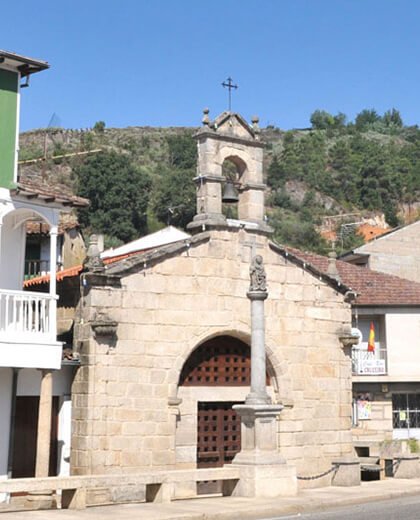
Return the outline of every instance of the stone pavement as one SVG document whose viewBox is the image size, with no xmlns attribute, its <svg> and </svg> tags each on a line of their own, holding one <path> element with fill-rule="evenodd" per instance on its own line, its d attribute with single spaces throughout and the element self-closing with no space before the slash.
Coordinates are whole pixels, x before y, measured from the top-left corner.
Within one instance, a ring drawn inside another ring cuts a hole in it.
<svg viewBox="0 0 420 520">
<path fill-rule="evenodd" d="M 93 507 L 81 511 L 69 510 L 25 511 L 0 514 L 0 520 L 102 520 L 123 518 L 127 520 L 237 520 L 265 518 L 270 518 L 312 511 L 318 511 L 366 502 L 371 502 L 420 494 L 420 479 L 386 479 L 381 481 L 362 482 L 361 486 L 349 487 L 327 487 L 300 491 L 297 497 L 273 499 L 257 499 L 230 497 L 200 498 L 200 499 L 176 501 L 169 504 L 133 504 Z"/>
</svg>

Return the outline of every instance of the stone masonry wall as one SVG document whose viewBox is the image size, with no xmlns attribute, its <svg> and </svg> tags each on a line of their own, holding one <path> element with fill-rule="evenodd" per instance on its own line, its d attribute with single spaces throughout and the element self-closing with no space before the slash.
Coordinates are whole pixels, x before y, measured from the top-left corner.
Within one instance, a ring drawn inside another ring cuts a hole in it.
<svg viewBox="0 0 420 520">
<path fill-rule="evenodd" d="M 420 222 L 416 222 L 397 231 L 370 242 L 361 247 L 356 250 L 357 252 L 370 254 L 369 263 L 369 268 L 411 280 L 416 282 L 420 282 L 420 243 L 418 239 L 420 226 Z"/>
<path fill-rule="evenodd" d="M 246 296 L 249 284 L 250 239 L 254 238 L 245 231 L 212 231 L 208 240 L 194 246 L 177 255 L 167 257 L 150 265 L 141 265 L 140 271 L 122 276 L 120 289 L 106 284 L 99 287 L 87 288 L 77 311 L 82 321 L 76 328 L 76 348 L 80 351 L 82 364 L 73 383 L 73 429 L 71 463 L 73 474 L 138 471 L 151 468 L 167 469 L 183 465 L 177 454 L 176 425 L 182 423 L 184 439 L 195 440 L 194 421 L 190 419 L 190 432 L 183 422 L 182 414 L 192 414 L 186 399 L 188 393 L 179 392 L 178 381 L 183 364 L 198 345 L 216 335 L 232 335 L 250 343 L 250 303 Z M 298 475 L 311 475 L 329 468 L 332 458 L 351 454 L 351 366 L 339 340 L 339 333 L 351 324 L 351 311 L 343 296 L 324 282 L 272 250 L 264 237 L 256 237 L 256 252 L 264 257 L 269 295 L 265 305 L 267 353 L 275 373 L 275 399 L 286 406 L 279 419 L 279 446 L 288 463 L 296 464 Z M 94 335 L 91 325 L 99 318 L 118 322 L 117 337 Z M 329 477 L 309 484 L 327 485 Z"/>
</svg>

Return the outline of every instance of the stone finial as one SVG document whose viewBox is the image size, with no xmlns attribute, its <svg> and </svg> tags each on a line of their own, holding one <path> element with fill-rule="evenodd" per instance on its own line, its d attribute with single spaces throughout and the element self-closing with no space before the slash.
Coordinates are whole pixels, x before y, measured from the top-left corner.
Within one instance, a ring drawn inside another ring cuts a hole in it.
<svg viewBox="0 0 420 520">
<path fill-rule="evenodd" d="M 261 255 L 255 255 L 251 262 L 250 271 L 250 285 L 249 290 L 250 292 L 254 291 L 265 292 L 267 291 L 266 282 L 266 275 L 265 270 L 263 264 L 263 259 Z"/>
<path fill-rule="evenodd" d="M 336 258 L 337 260 L 337 255 L 335 251 L 331 251 L 328 255 L 329 258 L 328 263 L 327 273 L 330 277 L 335 278 L 338 282 L 342 282 L 337 268 Z"/>
<path fill-rule="evenodd" d="M 259 139 L 259 135 L 261 131 L 258 125 L 259 121 L 259 117 L 257 116 L 253 116 L 251 119 L 253 125 L 253 129 L 255 134 L 255 138 L 258 139 Z"/>
<path fill-rule="evenodd" d="M 204 116 L 203 116 L 202 120 L 202 124 L 206 126 L 208 126 L 210 122 L 209 113 L 209 108 L 204 108 L 203 111 Z"/>
<path fill-rule="evenodd" d="M 98 245 L 98 238 L 96 234 L 91 234 L 89 241 L 89 247 L 87 253 L 86 259 L 83 263 L 83 269 L 92 272 L 102 272 L 105 268 L 104 263 L 100 256 L 100 251 Z"/>
</svg>

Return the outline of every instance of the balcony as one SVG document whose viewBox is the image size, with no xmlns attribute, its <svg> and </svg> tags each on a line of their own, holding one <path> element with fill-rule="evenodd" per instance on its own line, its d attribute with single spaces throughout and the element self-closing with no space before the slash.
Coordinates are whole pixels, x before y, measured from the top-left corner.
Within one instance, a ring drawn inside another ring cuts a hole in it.
<svg viewBox="0 0 420 520">
<path fill-rule="evenodd" d="M 0 289 L 0 366 L 44 368 L 59 368 L 61 361 L 61 344 L 56 341 L 56 297 L 46 293 L 41 293 Z"/>
<path fill-rule="evenodd" d="M 387 353 L 386 348 L 381 348 L 381 346 L 378 342 L 375 347 L 375 352 L 369 352 L 367 349 L 367 344 L 362 344 L 358 347 L 353 347 L 352 352 L 352 371 L 353 375 L 364 375 L 368 376 L 383 375 L 387 375 Z"/>
<path fill-rule="evenodd" d="M 49 273 L 50 269 L 50 261 L 42 259 L 32 259 L 28 260 L 25 260 L 25 272 L 24 276 L 25 280 L 26 280 Z M 63 267 L 61 263 L 56 263 L 56 271 L 60 271 Z"/>
</svg>

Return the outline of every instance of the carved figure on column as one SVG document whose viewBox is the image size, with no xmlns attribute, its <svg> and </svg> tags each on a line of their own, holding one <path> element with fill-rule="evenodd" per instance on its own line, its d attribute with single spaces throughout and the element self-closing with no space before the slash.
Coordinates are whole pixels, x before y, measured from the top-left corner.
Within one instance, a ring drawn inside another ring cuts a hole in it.
<svg viewBox="0 0 420 520">
<path fill-rule="evenodd" d="M 267 291 L 266 282 L 266 275 L 265 270 L 263 264 L 263 259 L 261 255 L 256 255 L 252 260 L 250 268 L 250 284 L 249 291 L 258 291 L 265 292 Z"/>
</svg>

